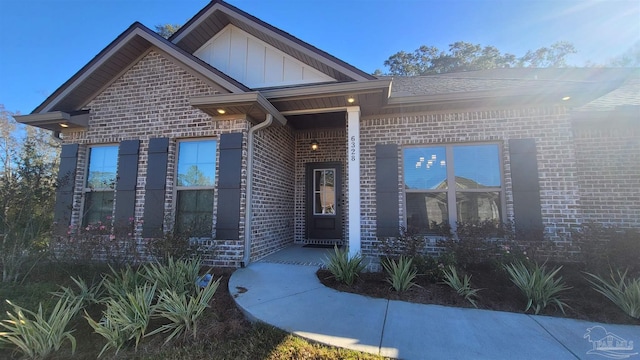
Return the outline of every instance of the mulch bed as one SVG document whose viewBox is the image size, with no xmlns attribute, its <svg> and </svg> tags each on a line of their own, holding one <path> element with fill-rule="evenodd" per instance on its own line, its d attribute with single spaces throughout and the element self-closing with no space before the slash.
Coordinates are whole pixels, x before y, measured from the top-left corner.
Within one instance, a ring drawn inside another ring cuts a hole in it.
<svg viewBox="0 0 640 360">
<path fill-rule="evenodd" d="M 425 277 L 418 276 L 416 282 L 420 287 L 414 287 L 402 293 L 395 292 L 386 280 L 386 274 L 378 272 L 374 273 L 362 273 L 357 281 L 350 287 L 336 281 L 328 270 L 319 270 L 316 275 L 324 285 L 341 291 L 364 295 L 372 297 L 426 304 L 435 304 L 449 306 L 473 308 L 473 306 L 447 285 L 429 282 Z M 571 308 L 565 308 L 565 315 L 557 307 L 550 306 L 540 312 L 541 315 L 572 318 L 595 322 L 636 325 L 640 325 L 640 320 L 634 319 L 628 316 L 606 298 L 592 289 L 577 266 L 565 265 L 560 274 L 571 289 L 567 290 L 562 297 Z M 472 276 L 471 281 L 472 287 L 482 289 L 479 293 L 480 298 L 477 304 L 479 309 L 524 313 L 526 301 L 518 288 L 512 284 L 505 272 L 490 266 L 478 266 L 466 271 Z M 534 313 L 530 309 L 528 313 Z"/>
</svg>

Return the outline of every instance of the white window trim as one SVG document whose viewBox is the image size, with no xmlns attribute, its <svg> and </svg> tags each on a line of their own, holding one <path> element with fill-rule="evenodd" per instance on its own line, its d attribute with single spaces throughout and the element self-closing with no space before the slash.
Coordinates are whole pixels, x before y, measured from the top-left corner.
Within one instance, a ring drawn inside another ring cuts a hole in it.
<svg viewBox="0 0 640 360">
<path fill-rule="evenodd" d="M 505 222 L 507 218 L 506 209 L 506 187 L 504 165 L 503 142 L 460 142 L 462 143 L 426 144 L 410 145 L 402 146 L 402 155 L 401 159 L 403 198 L 403 223 L 406 229 L 408 225 L 406 193 L 446 193 L 449 223 L 452 231 L 455 231 L 457 223 L 456 192 L 475 192 L 479 193 L 494 192 L 499 192 L 500 196 L 500 204 L 501 222 Z M 501 187 L 490 187 L 479 189 L 466 189 L 462 191 L 458 191 L 455 187 L 450 186 L 451 183 L 455 184 L 455 173 L 453 157 L 453 148 L 457 146 L 473 146 L 475 145 L 496 145 L 498 148 L 498 157 L 501 185 Z M 449 188 L 443 190 L 435 189 L 406 189 L 404 185 L 405 181 L 405 167 L 404 150 L 411 148 L 434 148 L 436 147 L 445 148 L 445 153 L 447 165 L 447 175 L 446 180 Z"/>
</svg>

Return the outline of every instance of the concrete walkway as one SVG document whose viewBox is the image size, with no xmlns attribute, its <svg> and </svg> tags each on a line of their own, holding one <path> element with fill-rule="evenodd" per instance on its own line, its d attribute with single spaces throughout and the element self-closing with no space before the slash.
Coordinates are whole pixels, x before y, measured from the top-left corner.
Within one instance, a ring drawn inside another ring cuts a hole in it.
<svg viewBox="0 0 640 360">
<path fill-rule="evenodd" d="M 308 339 L 322 343 L 402 359 L 596 359 L 619 358 L 591 352 L 594 347 L 593 341 L 609 335 L 632 342 L 633 350 L 610 349 L 607 354 L 619 353 L 630 355 L 629 359 L 640 359 L 640 326 L 601 324 L 576 320 L 493 311 L 417 304 L 373 298 L 336 291 L 321 284 L 315 274 L 318 269 L 316 265 L 295 265 L 279 263 L 254 263 L 246 268 L 236 270 L 229 282 L 229 290 L 239 306 L 250 319 L 261 321 Z M 591 338 L 584 335 L 591 329 Z"/>
</svg>

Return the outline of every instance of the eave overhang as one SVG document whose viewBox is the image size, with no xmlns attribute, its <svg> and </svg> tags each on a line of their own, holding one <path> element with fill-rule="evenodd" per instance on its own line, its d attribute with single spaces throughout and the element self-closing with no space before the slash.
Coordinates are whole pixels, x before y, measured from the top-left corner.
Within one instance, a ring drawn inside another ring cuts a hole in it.
<svg viewBox="0 0 640 360">
<path fill-rule="evenodd" d="M 152 48 L 157 49 L 183 64 L 206 80 L 234 93 L 247 91 L 250 89 L 163 38 L 143 25 L 136 22 L 97 55 L 86 65 L 58 89 L 33 111 L 33 113 L 43 113 L 55 111 L 71 112 L 82 109 L 88 102 L 119 77 Z"/>
<path fill-rule="evenodd" d="M 69 113 L 60 111 L 53 111 L 55 112 L 25 115 L 18 115 L 14 116 L 15 120 L 20 123 L 37 127 L 53 131 L 60 131 L 68 129 L 85 129 L 88 125 L 89 116 L 88 112 L 83 112 L 73 115 Z"/>
<path fill-rule="evenodd" d="M 611 91 L 619 86 L 619 82 L 571 82 L 569 83 L 549 83 L 538 86 L 486 90 L 412 96 L 391 96 L 388 100 L 387 104 L 380 109 L 381 114 L 463 110 L 468 109 L 485 109 L 521 106 L 551 106 L 556 105 L 574 108 L 582 105 Z"/>
<path fill-rule="evenodd" d="M 196 97 L 189 98 L 190 105 L 199 109 L 208 114 L 214 118 L 227 118 L 230 116 L 246 116 L 259 123 L 265 119 L 267 114 L 271 114 L 276 121 L 281 125 L 285 125 L 288 120 L 259 92 L 255 91 L 251 92 L 238 94 L 224 94 Z"/>
<path fill-rule="evenodd" d="M 607 128 L 611 128 L 617 126 L 629 126 L 640 127 L 640 106 L 636 105 L 629 105 L 627 106 L 619 106 L 614 109 L 602 111 L 585 111 L 579 110 L 571 112 L 572 125 L 576 128 L 600 127 Z"/>
</svg>

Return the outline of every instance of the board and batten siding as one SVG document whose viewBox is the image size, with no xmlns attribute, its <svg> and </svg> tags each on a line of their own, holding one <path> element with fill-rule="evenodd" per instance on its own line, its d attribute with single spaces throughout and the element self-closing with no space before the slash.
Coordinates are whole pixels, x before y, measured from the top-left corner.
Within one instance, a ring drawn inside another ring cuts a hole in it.
<svg viewBox="0 0 640 360">
<path fill-rule="evenodd" d="M 256 38 L 244 31 L 232 25 L 228 25 L 200 48 L 194 52 L 194 55 L 240 82 L 251 88 L 259 88 L 292 85 L 320 83 L 335 82 L 333 78 Z"/>
</svg>

